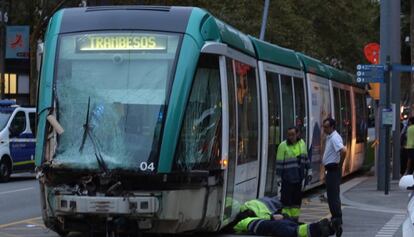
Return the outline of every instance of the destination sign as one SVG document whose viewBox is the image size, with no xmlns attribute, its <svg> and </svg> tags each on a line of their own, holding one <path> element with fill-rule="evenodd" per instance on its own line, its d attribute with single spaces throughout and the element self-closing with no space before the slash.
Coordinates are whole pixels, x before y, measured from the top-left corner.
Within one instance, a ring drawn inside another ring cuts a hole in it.
<svg viewBox="0 0 414 237">
<path fill-rule="evenodd" d="M 120 51 L 139 50 L 143 51 L 162 50 L 167 50 L 167 36 L 156 35 L 132 34 L 126 35 L 105 35 L 101 34 L 99 35 L 89 35 L 78 38 L 76 47 L 78 51 Z"/>
</svg>

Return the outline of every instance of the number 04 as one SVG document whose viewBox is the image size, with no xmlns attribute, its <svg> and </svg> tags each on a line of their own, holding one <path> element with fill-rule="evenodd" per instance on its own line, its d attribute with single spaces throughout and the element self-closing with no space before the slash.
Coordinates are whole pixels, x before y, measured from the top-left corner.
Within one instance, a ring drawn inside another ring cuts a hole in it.
<svg viewBox="0 0 414 237">
<path fill-rule="evenodd" d="M 140 170 L 143 171 L 149 170 L 153 171 L 155 170 L 154 163 L 152 162 L 148 164 L 147 162 L 141 162 L 140 165 Z"/>
</svg>

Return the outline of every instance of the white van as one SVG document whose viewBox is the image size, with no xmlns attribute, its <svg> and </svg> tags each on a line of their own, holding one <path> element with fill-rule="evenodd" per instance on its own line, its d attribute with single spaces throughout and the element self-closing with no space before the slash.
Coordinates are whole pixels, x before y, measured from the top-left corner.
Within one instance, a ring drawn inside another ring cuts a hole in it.
<svg viewBox="0 0 414 237">
<path fill-rule="evenodd" d="M 35 137 L 36 131 L 35 123 L 36 109 L 32 107 L 21 107 L 15 104 L 15 102 L 11 100 L 0 100 L 0 181 L 4 182 L 8 181 L 12 173 L 34 171 L 34 159 L 36 139 Z"/>
</svg>

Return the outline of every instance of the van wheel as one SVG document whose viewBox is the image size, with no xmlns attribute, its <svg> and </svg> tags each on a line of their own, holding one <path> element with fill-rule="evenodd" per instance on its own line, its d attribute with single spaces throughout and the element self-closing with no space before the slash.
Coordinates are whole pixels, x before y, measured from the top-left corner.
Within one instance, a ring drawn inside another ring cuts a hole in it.
<svg viewBox="0 0 414 237">
<path fill-rule="evenodd" d="M 0 161 L 0 182 L 5 182 L 9 181 L 9 180 L 11 173 L 11 168 L 9 164 L 6 160 L 2 159 L 4 160 Z"/>
</svg>

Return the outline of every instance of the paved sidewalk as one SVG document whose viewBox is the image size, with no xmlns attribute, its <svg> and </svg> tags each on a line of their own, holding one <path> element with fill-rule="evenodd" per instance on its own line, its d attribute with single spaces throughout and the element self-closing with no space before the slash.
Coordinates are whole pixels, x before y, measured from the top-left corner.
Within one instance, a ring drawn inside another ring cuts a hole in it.
<svg viewBox="0 0 414 237">
<path fill-rule="evenodd" d="M 343 205 L 344 233 L 342 237 L 361 236 L 365 236 L 398 237 L 402 236 L 401 225 L 405 217 L 409 192 L 401 191 L 398 186 L 398 181 L 391 181 L 389 194 L 385 196 L 384 191 L 377 191 L 377 181 L 375 176 L 363 176 L 351 180 L 341 185 L 341 198 Z"/>
<path fill-rule="evenodd" d="M 342 185 L 341 188 L 343 203 L 351 206 L 355 205 L 358 206 L 358 204 L 362 208 L 373 208 L 383 210 L 387 212 L 405 213 L 409 196 L 409 192 L 400 190 L 398 186 L 398 180 L 391 180 L 390 185 L 389 194 L 385 196 L 384 191 L 377 191 L 377 181 L 375 176 L 368 176 L 356 178 Z"/>
</svg>

